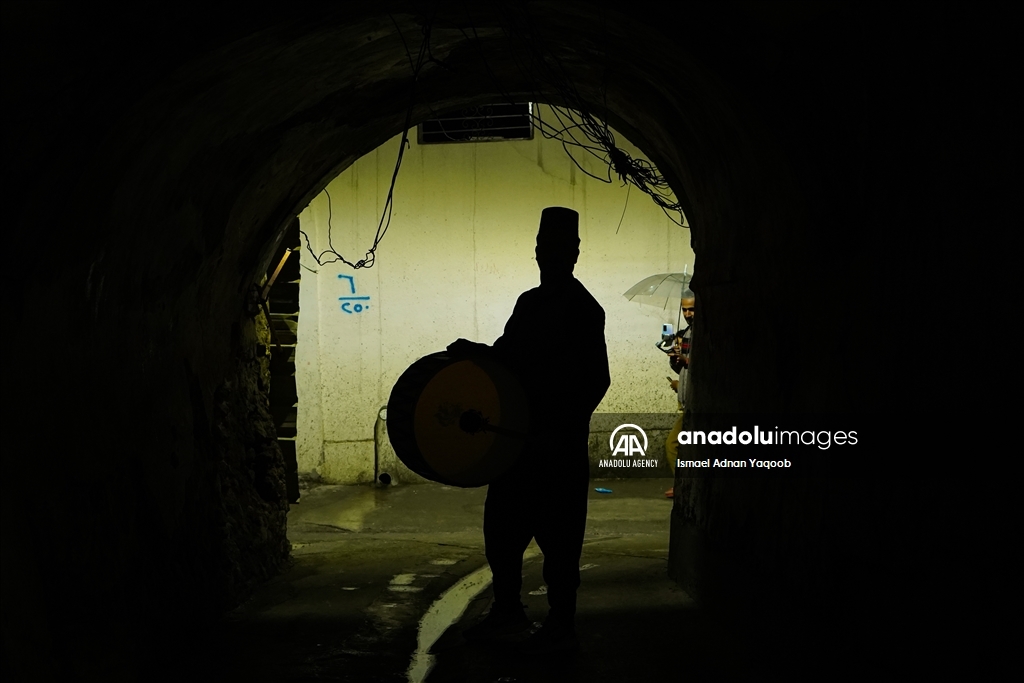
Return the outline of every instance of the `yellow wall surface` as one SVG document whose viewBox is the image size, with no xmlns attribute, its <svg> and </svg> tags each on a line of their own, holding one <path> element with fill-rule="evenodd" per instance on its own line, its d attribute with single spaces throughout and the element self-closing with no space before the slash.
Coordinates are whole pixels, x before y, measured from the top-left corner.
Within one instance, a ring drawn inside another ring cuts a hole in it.
<svg viewBox="0 0 1024 683">
<path fill-rule="evenodd" d="M 620 182 L 604 183 L 587 176 L 568 157 L 561 144 L 537 134 L 533 140 L 419 145 L 413 130 L 395 188 L 391 223 L 372 268 L 355 270 L 341 263 L 318 265 L 303 245 L 296 373 L 299 396 L 297 451 L 300 472 L 317 472 L 326 482 L 363 483 L 374 479 L 374 424 L 398 376 L 416 359 L 442 349 L 458 337 L 491 344 L 500 335 L 520 293 L 540 284 L 533 250 L 541 210 L 548 206 L 566 206 L 580 212 L 581 254 L 574 273 L 604 308 L 612 384 L 598 413 L 675 413 L 676 399 L 665 378 L 671 373 L 666 356 L 654 348 L 663 322 L 676 323 L 676 309 L 664 310 L 627 301 L 622 295 L 631 285 L 655 273 L 693 271 L 689 231 L 673 223 L 649 197 L 633 188 L 628 194 Z M 300 215 L 300 225 L 316 254 L 328 249 L 328 228 L 333 247 L 351 261 L 361 259 L 372 244 L 391 181 L 400 140 L 398 136 L 356 162 L 327 186 L 331 199 L 321 192 Z M 574 347 L 588 342 L 567 329 L 551 331 L 564 341 L 565 363 L 575 363 Z M 590 155 L 574 155 L 589 172 L 607 178 L 607 168 Z M 645 156 L 618 134 L 616 144 L 634 156 Z M 551 112 L 542 106 L 539 113 L 548 121 Z"/>
</svg>

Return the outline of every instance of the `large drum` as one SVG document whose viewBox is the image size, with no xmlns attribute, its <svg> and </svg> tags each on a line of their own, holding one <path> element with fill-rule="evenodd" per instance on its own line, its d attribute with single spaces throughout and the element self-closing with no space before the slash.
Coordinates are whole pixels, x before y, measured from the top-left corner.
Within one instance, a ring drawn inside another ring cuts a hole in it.
<svg viewBox="0 0 1024 683">
<path fill-rule="evenodd" d="M 388 403 L 388 434 L 396 454 L 406 466 L 421 476 L 441 483 L 463 487 L 475 487 L 489 484 L 514 464 L 524 447 L 529 427 L 528 405 L 521 385 L 502 365 L 487 359 L 454 359 L 444 352 L 427 355 L 413 363 L 396 382 Z"/>
</svg>

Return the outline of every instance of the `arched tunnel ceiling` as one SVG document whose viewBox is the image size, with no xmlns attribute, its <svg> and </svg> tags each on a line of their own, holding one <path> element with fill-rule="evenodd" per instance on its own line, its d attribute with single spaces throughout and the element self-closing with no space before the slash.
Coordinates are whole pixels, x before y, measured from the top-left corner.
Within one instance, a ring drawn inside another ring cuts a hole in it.
<svg viewBox="0 0 1024 683">
<path fill-rule="evenodd" d="M 124 176 L 123 196 L 145 192 L 155 199 L 154 178 L 171 184 L 177 200 L 192 198 L 200 204 L 210 198 L 235 205 L 224 214 L 209 219 L 212 236 L 224 229 L 228 243 L 252 254 L 251 229 L 256 243 L 296 213 L 332 176 L 401 129 L 413 86 L 407 46 L 415 52 L 427 22 L 431 22 L 431 56 L 416 84 L 414 124 L 432 111 L 498 98 L 501 93 L 558 102 L 559 94 L 541 72 L 533 52 L 539 49 L 559 64 L 585 101 L 629 135 L 665 170 L 687 205 L 689 196 L 729 193 L 729 174 L 758 172 L 745 163 L 756 161 L 743 137 L 754 121 L 744 122 L 711 76 L 701 72 L 675 43 L 663 39 L 640 19 L 616 15 L 591 16 L 587 5 L 546 6 L 528 17 L 535 22 L 532 46 L 505 33 L 510 24 L 524 24 L 527 16 L 517 10 L 440 13 L 430 18 L 421 11 L 369 16 L 355 22 L 351 16 L 335 17 L 299 34 L 294 28 L 268 30 L 193 61 L 151 91 L 127 113 L 117 138 L 130 141 L 130 159 L 104 158 Z M 118 216 L 122 222 L 151 222 L 153 216 Z M 751 158 L 733 160 L 728 170 L 721 168 L 724 157 L 740 154 Z M 161 151 L 166 139 L 176 140 L 173 155 Z M 138 209 L 153 211 L 154 202 Z"/>
<path fill-rule="evenodd" d="M 582 98 L 645 151 L 674 185 L 693 226 L 694 246 L 703 263 L 695 285 L 763 278 L 771 263 L 800 261 L 800 199 L 788 177 L 787 165 L 741 98 L 735 97 L 714 73 L 698 65 L 685 46 L 700 33 L 694 26 L 681 40 L 653 16 L 594 10 L 586 3 L 540 3 L 517 7 L 499 4 L 465 7 L 428 4 L 394 5 L 388 13 L 351 5 L 297 22 L 256 15 L 265 25 L 250 36 L 179 57 L 180 64 L 158 63 L 166 76 L 133 86 L 140 96 L 117 111 L 94 156 L 75 156 L 80 182 L 62 185 L 87 243 L 53 245 L 79 253 L 77 280 L 113 261 L 127 265 L 107 274 L 106 292 L 93 308 L 94 325 L 105 330 L 120 326 L 99 318 L 142 306 L 139 296 L 168 297 L 181 286 L 192 307 L 212 314 L 204 332 L 225 339 L 247 287 L 265 267 L 273 240 L 282 228 L 336 173 L 402 129 L 413 83 L 409 49 L 415 52 L 429 24 L 431 56 L 415 84 L 414 124 L 432 112 L 509 95 L 559 102 L 559 92 L 541 70 L 536 54 L 560 65 Z M 167 314 L 130 324 L 149 324 L 157 337 L 175 324 Z M 211 368 L 225 361 L 219 354 L 190 352 Z M 709 315 L 724 340 L 739 332 Z M 187 33 L 192 27 L 171 22 L 163 31 Z M 128 301 L 115 302 L 112 291 L 127 292 Z M 692 23 L 684 13 L 677 18 L 682 27 Z"/>
</svg>

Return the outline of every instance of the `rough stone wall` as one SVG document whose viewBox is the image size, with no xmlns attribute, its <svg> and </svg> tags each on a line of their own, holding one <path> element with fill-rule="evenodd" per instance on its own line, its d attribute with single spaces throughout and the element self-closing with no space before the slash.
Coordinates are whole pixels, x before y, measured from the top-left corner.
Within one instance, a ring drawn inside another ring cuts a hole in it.
<svg viewBox="0 0 1024 683">
<path fill-rule="evenodd" d="M 261 311 L 246 328 L 250 330 L 245 343 L 232 378 L 221 384 L 214 393 L 215 413 L 213 428 L 213 445 L 223 518 L 221 559 L 222 605 L 226 608 L 238 604 L 256 586 L 274 576 L 289 557 L 290 547 L 286 537 L 288 503 L 285 490 L 284 465 L 269 409 L 269 357 L 266 351 L 270 341 L 269 327 Z"/>
</svg>

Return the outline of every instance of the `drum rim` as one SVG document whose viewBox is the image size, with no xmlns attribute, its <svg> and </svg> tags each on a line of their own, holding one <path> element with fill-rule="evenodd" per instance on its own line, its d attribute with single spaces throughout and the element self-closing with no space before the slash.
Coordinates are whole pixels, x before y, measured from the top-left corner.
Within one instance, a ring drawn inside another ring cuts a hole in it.
<svg viewBox="0 0 1024 683">
<path fill-rule="evenodd" d="M 430 374 L 431 378 L 445 367 L 464 360 L 476 361 L 486 372 L 489 365 L 499 368 L 513 383 L 514 390 L 518 392 L 526 406 L 525 393 L 520 382 L 504 364 L 489 358 L 454 358 L 444 350 L 426 355 L 416 360 L 406 369 L 395 383 L 388 401 L 388 436 L 396 455 L 403 464 L 418 475 L 435 482 L 461 488 L 476 488 L 487 485 L 514 467 L 520 456 L 518 455 L 490 481 L 472 484 L 456 481 L 442 475 L 431 468 L 416 442 L 414 419 L 417 400 L 424 386 L 414 369 L 431 364 L 436 365 Z M 415 455 L 415 463 L 410 462 L 406 455 Z M 524 419 L 529 422 L 528 408 Z"/>
</svg>

